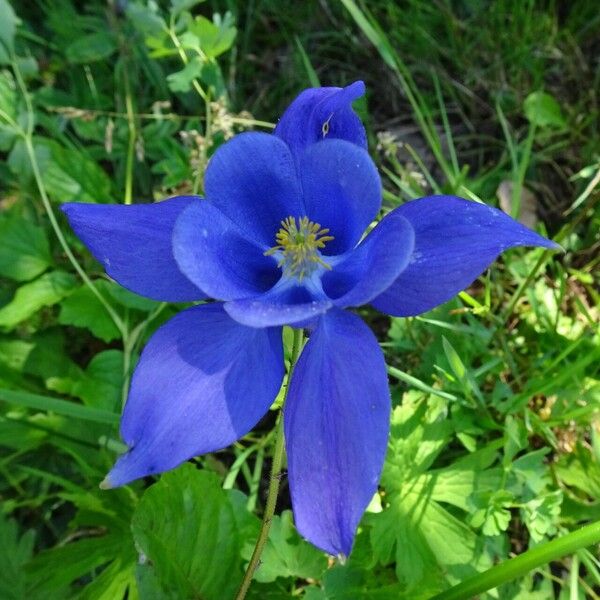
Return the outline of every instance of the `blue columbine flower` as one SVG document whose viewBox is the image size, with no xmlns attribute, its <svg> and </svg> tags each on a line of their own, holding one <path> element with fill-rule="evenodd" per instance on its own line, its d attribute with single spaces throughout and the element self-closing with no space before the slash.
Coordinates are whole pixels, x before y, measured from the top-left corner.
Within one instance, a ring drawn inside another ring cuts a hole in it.
<svg viewBox="0 0 600 600">
<path fill-rule="evenodd" d="M 110 486 L 120 486 L 140 477 L 169 470 L 192 457 L 226 447 L 248 432 L 268 410 L 277 395 L 284 375 L 282 324 L 306 328 L 311 332 L 293 374 L 284 415 L 290 489 L 297 528 L 311 543 L 332 554 L 349 554 L 358 522 L 376 490 L 386 450 L 390 413 L 390 400 L 383 354 L 373 333 L 349 308 L 367 304 L 394 316 L 418 315 L 448 300 L 473 281 L 504 250 L 519 245 L 557 247 L 494 208 L 449 196 L 425 197 L 403 205 L 389 213 L 363 238 L 381 208 L 381 181 L 367 152 L 364 130 L 350 103 L 365 90 L 361 81 L 345 88 L 317 88 L 304 91 L 286 111 L 273 134 L 245 132 L 216 150 L 205 173 L 205 198 L 179 197 L 151 205 L 112 205 L 66 204 L 62 207 L 76 233 L 116 281 L 138 294 L 164 301 L 219 300 L 185 309 L 155 332 L 144 350 L 134 374 L 120 430 L 129 451 L 119 458 L 107 478 Z"/>
</svg>

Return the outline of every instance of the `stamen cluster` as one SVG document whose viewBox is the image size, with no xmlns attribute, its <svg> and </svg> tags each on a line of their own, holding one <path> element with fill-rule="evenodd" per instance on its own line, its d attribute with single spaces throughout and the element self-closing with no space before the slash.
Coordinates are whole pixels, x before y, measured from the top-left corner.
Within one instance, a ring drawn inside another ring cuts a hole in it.
<svg viewBox="0 0 600 600">
<path fill-rule="evenodd" d="M 321 227 L 319 223 L 312 222 L 306 216 L 296 218 L 289 216 L 281 222 L 281 228 L 276 235 L 276 245 L 265 252 L 266 256 L 281 254 L 278 265 L 286 275 L 295 277 L 301 281 L 312 273 L 319 265 L 327 269 L 331 269 L 330 265 L 322 259 L 320 252 L 328 242 L 335 238 L 329 234 L 329 229 Z"/>
</svg>

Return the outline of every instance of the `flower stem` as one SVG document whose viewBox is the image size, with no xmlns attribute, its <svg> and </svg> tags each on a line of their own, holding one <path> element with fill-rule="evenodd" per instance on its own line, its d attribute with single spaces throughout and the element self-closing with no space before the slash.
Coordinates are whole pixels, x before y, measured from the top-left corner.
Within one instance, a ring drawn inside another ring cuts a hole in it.
<svg viewBox="0 0 600 600">
<path fill-rule="evenodd" d="M 529 572 L 562 557 L 573 553 L 580 549 L 600 542 L 600 520 L 549 542 L 536 547 L 529 550 L 457 585 L 435 596 L 430 600 L 465 600 L 525 575 Z"/>
<path fill-rule="evenodd" d="M 281 471 L 284 455 L 284 440 L 283 411 L 289 390 L 291 378 L 303 343 L 303 329 L 294 329 L 292 352 L 283 403 L 276 426 L 276 438 L 272 461 L 268 493 L 260 531 L 251 558 L 236 596 L 236 600 L 244 600 L 252 581 L 255 572 L 260 562 L 260 558 L 268 538 L 272 520 L 275 511 L 281 476 Z"/>
</svg>

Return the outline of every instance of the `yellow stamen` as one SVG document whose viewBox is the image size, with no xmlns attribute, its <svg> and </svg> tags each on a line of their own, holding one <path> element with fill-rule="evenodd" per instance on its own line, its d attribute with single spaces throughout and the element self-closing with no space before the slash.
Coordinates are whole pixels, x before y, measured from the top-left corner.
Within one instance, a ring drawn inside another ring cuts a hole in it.
<svg viewBox="0 0 600 600">
<path fill-rule="evenodd" d="M 263 253 L 267 256 L 281 253 L 282 255 L 278 263 L 279 267 L 283 268 L 286 274 L 296 277 L 301 281 L 306 276 L 311 274 L 319 265 L 327 269 L 332 269 L 321 257 L 320 250 L 324 248 L 327 243 L 335 238 L 329 234 L 329 229 L 324 228 L 318 223 L 311 222 L 307 217 L 295 218 L 291 216 L 281 221 L 281 228 L 275 236 L 276 245 Z"/>
</svg>

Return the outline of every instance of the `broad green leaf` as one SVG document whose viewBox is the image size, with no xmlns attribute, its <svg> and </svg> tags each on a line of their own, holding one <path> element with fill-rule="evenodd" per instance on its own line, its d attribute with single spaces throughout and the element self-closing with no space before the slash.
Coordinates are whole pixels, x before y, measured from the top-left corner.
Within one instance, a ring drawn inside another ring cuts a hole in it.
<svg viewBox="0 0 600 600">
<path fill-rule="evenodd" d="M 138 593 L 136 579 L 136 564 L 132 561 L 124 561 L 119 557 L 111 563 L 87 585 L 78 597 L 78 600 L 112 600 L 126 598 L 129 600 L 138 600 Z"/>
<path fill-rule="evenodd" d="M 44 182 L 51 200 L 58 202 L 76 202 L 107 203 L 111 201 L 111 182 L 108 176 L 97 163 L 81 151 L 65 147 L 53 140 L 39 137 L 35 139 L 35 152 L 40 165 Z M 20 167 L 13 162 L 13 169 Z"/>
<path fill-rule="evenodd" d="M 39 275 L 52 264 L 48 240 L 44 229 L 34 224 L 29 219 L 13 216 L 5 218 L 0 218 L 0 238 L 2 245 L 2 252 L 0 252 L 0 275 L 19 281 L 27 281 Z"/>
<path fill-rule="evenodd" d="M 232 597 L 241 579 L 240 540 L 233 509 L 227 494 L 221 487 L 219 480 L 215 474 L 195 469 L 192 465 L 186 464 L 176 470 L 163 475 L 160 481 L 147 490 L 139 503 L 132 522 L 132 529 L 136 543 L 148 561 L 143 570 L 159 588 L 154 592 L 156 598 L 202 598 L 206 600 L 219 600 Z"/>
<path fill-rule="evenodd" d="M 430 396 L 427 403 L 419 400 L 420 394 L 410 393 L 404 395 L 403 404 L 393 411 L 390 446 L 381 481 L 385 494 L 386 507 L 382 512 L 368 515 L 365 522 L 372 524 L 371 541 L 375 558 L 383 565 L 394 562 L 398 578 L 411 593 L 416 594 L 426 580 L 430 594 L 492 565 L 492 559 L 480 546 L 477 534 L 457 516 L 456 510 L 449 511 L 442 505 L 447 504 L 466 512 L 471 508 L 470 498 L 476 494 L 489 493 L 499 486 L 501 478 L 500 469 L 486 469 L 497 456 L 497 452 L 485 449 L 442 469 L 429 470 L 434 460 L 447 445 L 450 438 L 451 425 L 447 417 L 445 402 Z"/>
<path fill-rule="evenodd" d="M 14 41 L 16 33 L 16 27 L 21 21 L 16 15 L 10 3 L 6 0 L 0 0 L 0 64 L 6 64 L 10 63 L 10 55 L 14 48 Z"/>
<path fill-rule="evenodd" d="M 118 409 L 121 396 L 121 390 L 123 379 L 123 352 L 114 349 L 104 351 L 95 355 L 84 372 L 79 377 L 49 378 L 47 384 L 50 389 L 66 394 L 78 397 L 88 406 L 105 410 L 112 412 Z"/>
<path fill-rule="evenodd" d="M 45 274 L 37 279 L 18 288 L 12 301 L 0 309 L 0 328 L 10 329 L 31 316 L 43 307 L 55 304 L 63 298 L 75 287 L 76 281 L 74 276 L 66 272 L 57 270 Z"/>
<path fill-rule="evenodd" d="M 396 573 L 400 581 L 410 588 L 417 587 L 424 578 L 435 584 L 441 590 L 445 585 L 445 580 L 455 583 L 491 566 L 492 560 L 483 550 L 474 531 L 436 502 L 430 499 L 432 488 L 423 488 L 411 489 L 411 482 L 407 482 L 390 499 L 390 504 L 388 508 L 372 517 L 372 543 L 375 556 L 383 563 L 389 563 L 394 556 L 396 564 Z"/>
<path fill-rule="evenodd" d="M 64 589 L 77 579 L 109 563 L 122 552 L 123 544 L 123 536 L 115 533 L 86 538 L 39 553 L 28 569 L 33 580 L 32 591 L 40 597 L 44 594 L 51 594 L 56 590 Z"/>
<path fill-rule="evenodd" d="M 527 118 L 532 124 L 542 127 L 552 127 L 561 128 L 565 126 L 566 122 L 559 104 L 553 96 L 545 92 L 538 91 L 528 95 L 524 102 L 524 111 Z"/>
<path fill-rule="evenodd" d="M 109 342 L 120 337 L 119 330 L 105 308 L 87 285 L 82 285 L 65 299 L 61 304 L 61 309 L 58 323 L 86 328 L 103 341 Z M 105 296 L 112 283 L 98 279 L 94 284 L 100 293 Z"/>
<path fill-rule="evenodd" d="M 0 597 L 4 600 L 21 600 L 27 597 L 26 590 L 27 575 L 24 568 L 32 556 L 34 544 L 34 531 L 29 531 L 20 537 L 17 524 L 14 520 L 5 518 L 0 512 L 0 563 L 2 567 L 0 571 Z"/>
<path fill-rule="evenodd" d="M 76 38 L 65 50 L 65 54 L 68 60 L 72 63 L 88 63 L 107 59 L 116 51 L 117 47 L 115 36 L 110 31 L 98 31 L 85 36 Z"/>
<path fill-rule="evenodd" d="M 77 508 L 77 514 L 70 524 L 73 530 L 85 531 L 94 528 L 95 535 L 69 542 L 39 553 L 29 565 L 28 570 L 31 576 L 30 589 L 39 599 L 61 597 L 55 594 L 57 590 L 68 589 L 71 584 L 77 583 L 77 598 L 111 600 L 118 598 L 137 598 L 134 581 L 134 572 L 138 556 L 132 540 L 129 525 L 134 505 L 134 497 L 125 488 L 106 492 L 96 489 L 86 490 L 66 481 L 62 485 L 61 497 Z M 93 583 L 81 591 L 82 583 L 94 574 Z M 53 477 L 55 483 L 61 482 L 60 478 Z M 45 472 L 40 472 L 41 477 L 46 478 Z M 115 594 L 108 596 L 108 590 Z"/>
<path fill-rule="evenodd" d="M 327 560 L 325 555 L 307 542 L 301 539 L 293 525 L 292 511 L 285 511 L 279 516 L 275 516 L 272 522 L 268 542 L 261 557 L 261 563 L 255 574 L 255 581 L 266 583 L 272 582 L 279 577 L 295 577 L 303 579 L 318 579 L 327 567 Z M 249 560 L 255 545 L 251 540 L 248 545 L 244 548 L 243 557 Z"/>
</svg>

